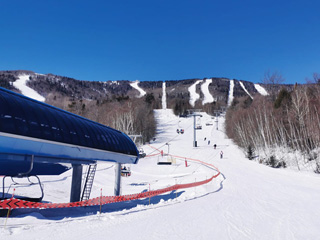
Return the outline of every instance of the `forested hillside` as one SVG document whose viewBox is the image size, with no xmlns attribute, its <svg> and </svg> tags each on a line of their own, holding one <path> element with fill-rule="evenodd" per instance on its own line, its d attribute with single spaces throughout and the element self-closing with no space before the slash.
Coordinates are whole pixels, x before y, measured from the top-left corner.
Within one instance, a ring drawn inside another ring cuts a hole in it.
<svg viewBox="0 0 320 240">
<path fill-rule="evenodd" d="M 107 80 L 102 82 L 77 80 L 69 77 L 60 76 L 52 74 L 40 74 L 24 70 L 18 70 L 16 71 L 0 71 L 0 86 L 16 92 L 21 93 L 20 89 L 16 87 L 16 83 L 23 75 L 26 81 L 25 84 L 43 97 L 46 103 L 63 109 L 109 126 L 131 135 L 141 134 L 143 142 L 150 141 L 155 134 L 156 124 L 153 114 L 153 110 L 162 108 L 163 88 L 163 81 L 143 81 L 145 82 L 123 80 L 119 81 L 109 81 Z M 268 91 L 276 91 L 281 86 L 288 91 L 292 91 L 292 85 L 283 85 L 275 84 L 271 81 L 272 84 L 262 84 L 258 85 L 247 81 L 224 78 L 219 78 L 214 77 L 201 79 L 166 80 L 165 98 L 167 107 L 172 109 L 176 115 L 185 114 L 188 109 L 201 109 L 209 114 L 214 115 L 215 111 L 225 109 L 228 105 L 230 98 L 234 99 L 234 105 L 231 109 L 238 109 L 237 103 L 238 99 L 247 98 L 244 104 L 250 104 L 253 97 L 255 102 L 261 97 L 261 93 L 259 89 L 263 89 L 266 95 Z M 207 98 L 206 93 L 212 100 L 204 102 Z M 145 93 L 141 95 L 138 88 L 139 88 Z M 195 98 L 192 102 L 190 98 Z"/>
<path fill-rule="evenodd" d="M 300 170 L 308 168 L 320 174 L 319 147 L 320 149 L 320 84 L 315 84 L 297 85 L 290 91 L 283 89 L 267 96 L 257 96 L 252 99 L 247 97 L 234 100 L 232 105 L 228 110 L 226 116 L 226 127 L 227 135 L 231 138 L 246 152 L 249 159 L 253 160 L 255 159 L 273 167 L 284 167 L 293 166 Z"/>
</svg>

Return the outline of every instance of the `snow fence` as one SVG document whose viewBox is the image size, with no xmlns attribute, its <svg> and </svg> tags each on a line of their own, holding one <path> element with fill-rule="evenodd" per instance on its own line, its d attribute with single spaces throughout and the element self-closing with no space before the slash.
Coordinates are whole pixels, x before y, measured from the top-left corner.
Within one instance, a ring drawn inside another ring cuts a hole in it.
<svg viewBox="0 0 320 240">
<path fill-rule="evenodd" d="M 9 199 L 7 199 L 0 201 L 0 209 L 7 209 L 30 208 L 46 209 L 55 208 L 64 208 L 77 207 L 96 206 L 108 204 L 113 203 L 122 202 L 152 197 L 163 194 L 167 192 L 188 188 L 195 187 L 206 184 L 216 178 L 220 175 L 220 171 L 213 165 L 196 159 L 188 158 L 172 155 L 170 156 L 184 160 L 194 161 L 214 169 L 217 173 L 210 178 L 206 180 L 195 182 L 183 184 L 178 184 L 161 189 L 143 192 L 141 193 L 133 194 L 118 196 L 102 196 L 95 198 L 83 201 L 67 203 L 49 203 L 33 202 L 17 199 L 13 197 Z M 153 155 L 161 154 L 159 150 L 159 153 Z"/>
</svg>

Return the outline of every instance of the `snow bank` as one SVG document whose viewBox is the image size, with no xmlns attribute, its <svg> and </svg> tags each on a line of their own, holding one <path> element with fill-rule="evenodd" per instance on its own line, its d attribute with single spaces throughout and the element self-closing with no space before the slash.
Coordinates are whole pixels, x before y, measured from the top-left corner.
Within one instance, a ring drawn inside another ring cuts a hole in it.
<svg viewBox="0 0 320 240">
<path fill-rule="evenodd" d="M 26 85 L 26 84 L 29 79 L 30 75 L 20 75 L 18 81 L 17 79 L 14 83 L 13 81 L 13 86 L 21 91 L 22 94 L 30 98 L 43 102 L 45 101 L 45 98 L 38 93 L 34 90 Z"/>
</svg>

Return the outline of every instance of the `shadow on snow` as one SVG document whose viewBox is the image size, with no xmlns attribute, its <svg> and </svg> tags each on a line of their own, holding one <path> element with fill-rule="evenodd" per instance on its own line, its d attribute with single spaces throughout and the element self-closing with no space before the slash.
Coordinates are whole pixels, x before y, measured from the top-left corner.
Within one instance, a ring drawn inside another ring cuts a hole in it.
<svg viewBox="0 0 320 240">
<path fill-rule="evenodd" d="M 24 217 L 33 213 L 40 213 L 35 215 L 33 215 L 39 219 L 45 219 L 58 220 L 62 219 L 66 217 L 71 218 L 93 215 L 97 214 L 100 210 L 100 205 L 97 206 L 80 207 L 68 208 L 42 209 L 15 209 L 11 211 L 11 218 L 14 217 L 19 218 Z M 125 210 L 129 210 L 141 205 L 145 206 L 149 205 L 149 198 L 143 198 L 145 199 L 140 199 L 123 202 L 114 203 L 106 204 L 101 206 L 101 213 L 115 212 Z M 180 196 L 184 191 L 179 192 L 173 191 L 167 194 L 156 196 L 150 198 L 150 204 L 157 204 L 161 202 L 161 201 L 165 201 L 172 200 Z"/>
</svg>

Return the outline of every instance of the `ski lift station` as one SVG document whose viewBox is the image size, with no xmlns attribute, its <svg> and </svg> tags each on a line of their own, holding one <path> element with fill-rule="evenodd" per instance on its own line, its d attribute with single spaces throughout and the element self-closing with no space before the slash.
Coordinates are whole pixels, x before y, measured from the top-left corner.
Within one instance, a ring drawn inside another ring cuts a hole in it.
<svg viewBox="0 0 320 240">
<path fill-rule="evenodd" d="M 66 171 L 72 167 L 72 177 L 70 199 L 71 202 L 81 201 L 84 198 L 89 198 L 95 170 L 96 163 L 100 161 L 105 161 L 114 162 L 116 167 L 116 172 L 115 195 L 120 195 L 120 189 L 121 164 L 137 164 L 139 157 L 139 153 L 135 144 L 128 136 L 121 132 L 93 121 L 29 98 L 5 89 L 0 88 L 0 175 L 3 175 L 3 192 L 2 197 L 4 199 L 5 177 L 27 177 L 39 175 L 58 175 Z M 85 183 L 81 187 L 83 165 L 88 165 L 92 168 L 88 173 Z"/>
</svg>

